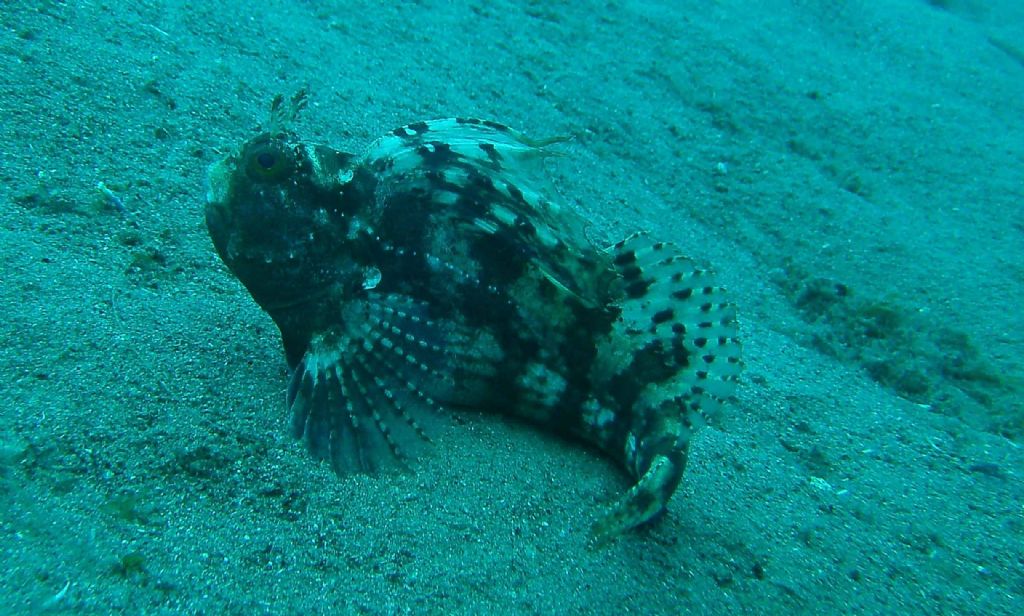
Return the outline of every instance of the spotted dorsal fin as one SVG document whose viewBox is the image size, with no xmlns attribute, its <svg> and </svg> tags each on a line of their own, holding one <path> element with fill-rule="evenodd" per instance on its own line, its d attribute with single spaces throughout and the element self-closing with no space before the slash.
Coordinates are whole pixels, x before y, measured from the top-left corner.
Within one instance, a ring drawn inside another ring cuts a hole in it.
<svg viewBox="0 0 1024 616">
<path fill-rule="evenodd" d="M 472 118 L 445 118 L 412 123 L 396 129 L 372 143 L 366 151 L 364 161 L 372 166 L 387 166 L 397 173 L 421 168 L 426 154 L 433 154 L 440 150 L 453 152 L 462 159 L 507 177 L 513 182 L 525 175 L 535 182 L 541 177 L 535 166 L 545 157 L 558 156 L 559 152 L 546 146 L 567 141 L 568 137 L 554 137 L 534 140 L 500 123 Z"/>
<path fill-rule="evenodd" d="M 532 139 L 500 123 L 470 118 L 449 118 L 408 124 L 375 141 L 361 157 L 361 164 L 375 179 L 376 211 L 383 215 L 410 202 L 421 208 L 424 201 L 429 204 L 432 229 L 448 230 L 444 245 L 480 240 L 503 248 L 496 264 L 481 260 L 483 269 L 492 264 L 498 270 L 516 259 L 548 281 L 557 291 L 575 296 L 580 303 L 593 307 L 601 301 L 585 290 L 595 287 L 593 280 L 607 275 L 607 266 L 587 257 L 585 249 L 591 247 L 578 217 L 549 197 L 555 192 L 545 186 L 544 173 L 537 163 L 559 152 L 548 147 L 567 138 Z M 533 258 L 539 253 L 545 254 L 543 260 Z"/>
<path fill-rule="evenodd" d="M 621 298 L 616 304 L 621 311 L 608 345 L 599 350 L 599 377 L 620 383 L 629 391 L 630 421 L 623 444 L 626 462 L 638 481 L 593 527 L 593 538 L 600 543 L 658 516 L 676 487 L 685 469 L 690 438 L 696 429 L 718 414 L 724 402 L 733 395 L 741 368 L 740 346 L 734 308 L 710 271 L 700 268 L 670 243 L 654 242 L 644 234 L 637 234 L 607 249 L 621 278 Z"/>
<path fill-rule="evenodd" d="M 737 376 L 741 369 L 741 353 L 734 307 L 727 299 L 724 289 L 717 284 L 714 273 L 698 266 L 671 243 L 653 241 L 645 234 L 637 234 L 612 246 L 613 263 L 621 275 L 624 288 L 624 298 L 620 303 L 622 332 L 637 349 L 656 347 L 664 351 L 664 360 L 671 377 L 661 388 L 664 396 L 676 396 L 688 391 L 691 406 L 702 415 L 716 415 L 724 401 L 733 395 Z"/>
</svg>

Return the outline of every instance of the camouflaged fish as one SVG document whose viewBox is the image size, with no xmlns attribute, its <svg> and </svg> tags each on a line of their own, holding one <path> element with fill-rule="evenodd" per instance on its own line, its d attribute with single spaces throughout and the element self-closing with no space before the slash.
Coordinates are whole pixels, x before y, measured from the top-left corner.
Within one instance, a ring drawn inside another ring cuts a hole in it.
<svg viewBox="0 0 1024 616">
<path fill-rule="evenodd" d="M 286 392 L 296 437 L 304 437 L 315 457 L 329 461 L 338 473 L 373 470 L 409 459 L 426 439 L 437 419 L 450 409 L 480 409 L 508 414 L 591 444 L 622 464 L 637 481 L 592 528 L 595 540 L 609 539 L 660 514 L 682 477 L 691 436 L 733 393 L 741 365 L 734 310 L 710 272 L 699 268 L 673 245 L 639 234 L 601 250 L 590 243 L 578 218 L 536 190 L 528 173 L 557 140 L 536 141 L 496 122 L 459 118 L 412 123 L 378 139 L 358 156 L 300 140 L 284 126 L 305 103 L 301 92 L 289 103 L 275 98 L 272 127 L 211 168 L 206 220 L 218 254 L 280 328 L 291 376 Z"/>
</svg>

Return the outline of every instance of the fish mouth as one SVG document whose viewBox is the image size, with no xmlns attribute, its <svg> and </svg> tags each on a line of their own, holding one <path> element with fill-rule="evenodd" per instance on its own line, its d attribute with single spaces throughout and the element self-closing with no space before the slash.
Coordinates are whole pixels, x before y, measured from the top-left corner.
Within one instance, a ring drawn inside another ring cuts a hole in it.
<svg viewBox="0 0 1024 616">
<path fill-rule="evenodd" d="M 234 167 L 231 163 L 231 157 L 228 157 L 212 164 L 209 168 L 207 174 L 206 208 L 215 207 L 221 210 L 230 201 L 231 185 L 231 178 L 234 172 Z"/>
</svg>

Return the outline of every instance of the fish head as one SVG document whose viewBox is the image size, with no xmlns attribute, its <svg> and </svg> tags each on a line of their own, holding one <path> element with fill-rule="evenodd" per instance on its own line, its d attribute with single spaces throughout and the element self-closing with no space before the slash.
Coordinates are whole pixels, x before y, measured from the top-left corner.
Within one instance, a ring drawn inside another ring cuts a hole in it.
<svg viewBox="0 0 1024 616">
<path fill-rule="evenodd" d="M 209 234 L 221 259 L 248 290 L 256 302 L 274 318 L 284 332 L 288 315 L 298 311 L 304 317 L 311 316 L 307 306 L 333 294 L 334 289 L 364 285 L 366 274 L 351 258 L 351 229 L 361 200 L 353 196 L 354 156 L 324 146 L 301 142 L 290 133 L 262 133 L 245 143 L 237 150 L 209 168 L 205 216 Z"/>
</svg>

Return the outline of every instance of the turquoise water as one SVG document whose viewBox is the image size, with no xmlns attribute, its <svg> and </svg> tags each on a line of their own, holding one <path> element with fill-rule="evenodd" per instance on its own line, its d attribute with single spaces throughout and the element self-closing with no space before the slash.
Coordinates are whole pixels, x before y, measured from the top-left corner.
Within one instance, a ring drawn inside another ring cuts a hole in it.
<svg viewBox="0 0 1024 616">
<path fill-rule="evenodd" d="M 1012 1 L 735 2 L 591 2 L 574 9 L 544 2 L 270 2 L 194 8 L 187 3 L 7 2 L 0 4 L 3 249 L 3 401 L 0 429 L 0 613 L 133 613 L 278 614 L 306 613 L 1016 613 L 1024 602 L 1022 509 L 1024 230 L 1024 6 Z M 685 478 L 663 518 L 600 549 L 589 548 L 587 529 L 604 504 L 630 484 L 620 467 L 591 450 L 490 413 L 460 413 L 411 472 L 338 478 L 291 437 L 284 393 L 288 376 L 276 328 L 216 256 L 203 220 L 207 168 L 265 127 L 271 98 L 308 89 L 311 102 L 295 126 L 305 139 L 352 152 L 408 122 L 452 116 L 488 117 L 535 136 L 572 135 L 542 174 L 561 202 L 589 220 L 588 235 L 603 244 L 640 230 L 673 242 L 716 271 L 738 305 L 746 367 L 736 398 L 719 421 L 696 436 Z"/>
</svg>

